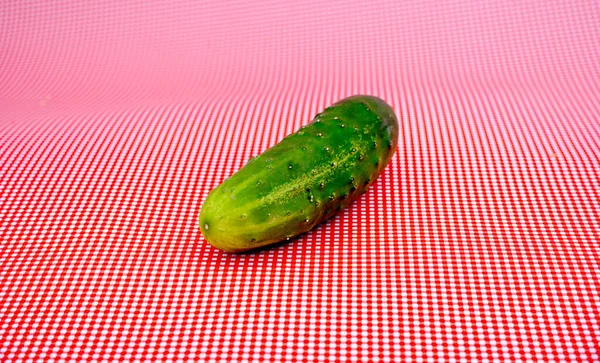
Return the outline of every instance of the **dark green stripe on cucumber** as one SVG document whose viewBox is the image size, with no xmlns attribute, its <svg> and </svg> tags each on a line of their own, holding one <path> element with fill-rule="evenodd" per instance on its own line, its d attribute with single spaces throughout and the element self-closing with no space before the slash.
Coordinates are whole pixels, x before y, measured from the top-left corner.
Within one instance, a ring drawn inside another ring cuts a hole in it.
<svg viewBox="0 0 600 363">
<path fill-rule="evenodd" d="M 308 124 L 251 160 L 238 171 L 209 193 L 202 207 L 199 217 L 200 230 L 208 242 L 215 247 L 230 252 L 241 252 L 283 241 L 308 231 L 320 223 L 330 218 L 361 196 L 381 173 L 390 160 L 397 146 L 398 138 L 398 120 L 391 107 L 378 97 L 359 95 L 346 98 L 325 109 Z"/>
</svg>

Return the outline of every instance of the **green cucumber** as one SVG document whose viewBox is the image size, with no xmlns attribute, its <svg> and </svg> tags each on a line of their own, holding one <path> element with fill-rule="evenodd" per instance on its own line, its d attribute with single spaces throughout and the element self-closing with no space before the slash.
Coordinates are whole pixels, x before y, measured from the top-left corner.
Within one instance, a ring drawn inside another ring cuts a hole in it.
<svg viewBox="0 0 600 363">
<path fill-rule="evenodd" d="M 251 160 L 238 171 L 210 192 L 202 206 L 199 218 L 200 229 L 205 238 L 212 246 L 228 252 L 241 252 L 273 244 L 306 232 L 334 215 L 360 197 L 383 171 L 396 149 L 398 140 L 398 120 L 391 107 L 382 100 L 372 96 L 359 95 L 346 98 L 325 109 L 308 124 Z"/>
</svg>

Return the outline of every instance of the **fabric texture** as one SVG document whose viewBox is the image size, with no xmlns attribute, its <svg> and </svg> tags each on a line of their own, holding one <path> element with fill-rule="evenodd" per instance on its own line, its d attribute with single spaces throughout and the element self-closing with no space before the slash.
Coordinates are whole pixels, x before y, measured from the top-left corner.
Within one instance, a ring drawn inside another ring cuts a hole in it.
<svg viewBox="0 0 600 363">
<path fill-rule="evenodd" d="M 170 361 L 253 362 L 257 361 L 464 362 L 599 362 L 600 356 L 600 6 L 597 1 L 302 1 L 64 1 L 48 2 L 2 1 L 0 10 L 0 361 Z M 197 217 L 206 194 L 250 159 L 311 120 L 319 111 L 340 99 L 355 94 L 370 94 L 388 101 L 400 119 L 400 141 L 392 161 L 368 193 L 336 217 L 286 244 L 242 255 L 224 253 L 208 245 L 199 232 Z"/>
</svg>

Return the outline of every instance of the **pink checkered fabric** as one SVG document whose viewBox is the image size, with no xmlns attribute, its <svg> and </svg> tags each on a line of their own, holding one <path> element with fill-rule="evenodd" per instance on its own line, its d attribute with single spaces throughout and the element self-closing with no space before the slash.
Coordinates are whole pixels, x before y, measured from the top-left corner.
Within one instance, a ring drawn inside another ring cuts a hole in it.
<svg viewBox="0 0 600 363">
<path fill-rule="evenodd" d="M 600 4 L 596 1 L 349 1 L 345 2 L 207 1 L 64 1 L 50 2 L 3 1 L 0 10 L 0 361 L 107 361 L 310 362 L 600 362 Z M 392 161 L 370 191 L 341 214 L 289 243 L 243 255 L 226 254 L 208 245 L 198 230 L 197 217 L 206 194 L 250 159 L 309 121 L 315 114 L 337 100 L 355 94 L 372 94 L 392 104 L 400 119 L 400 142 Z"/>
</svg>

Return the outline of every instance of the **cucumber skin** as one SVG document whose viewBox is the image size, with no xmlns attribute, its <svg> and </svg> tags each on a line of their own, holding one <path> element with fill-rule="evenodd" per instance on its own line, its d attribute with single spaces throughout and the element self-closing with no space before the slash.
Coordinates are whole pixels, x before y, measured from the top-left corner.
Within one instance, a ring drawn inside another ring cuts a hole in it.
<svg viewBox="0 0 600 363">
<path fill-rule="evenodd" d="M 308 231 L 320 223 L 328 219 L 360 197 L 382 172 L 392 157 L 398 142 L 398 120 L 391 107 L 382 100 L 374 96 L 357 95 L 340 100 L 320 113 L 308 124 L 256 157 L 210 192 L 202 206 L 199 218 L 199 227 L 206 240 L 214 247 L 229 252 L 242 252 L 269 245 L 291 238 Z"/>
</svg>

